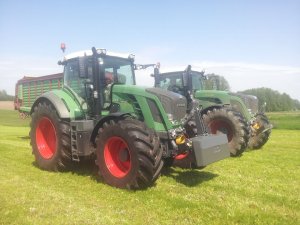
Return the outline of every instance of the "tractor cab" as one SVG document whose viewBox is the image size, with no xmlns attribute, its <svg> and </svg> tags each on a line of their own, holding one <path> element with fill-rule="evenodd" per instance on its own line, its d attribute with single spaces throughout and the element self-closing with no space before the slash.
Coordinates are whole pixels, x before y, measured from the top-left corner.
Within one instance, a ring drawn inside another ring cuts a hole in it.
<svg viewBox="0 0 300 225">
<path fill-rule="evenodd" d="M 103 110 L 109 110 L 112 104 L 111 88 L 116 84 L 135 85 L 135 77 L 133 63 L 134 55 L 109 52 L 104 49 L 97 49 L 93 48 L 92 50 L 77 52 L 71 54 L 64 57 L 64 60 L 59 62 L 59 64 L 64 65 L 64 87 L 75 95 L 78 99 L 86 112 L 91 116 L 97 116 Z"/>
<path fill-rule="evenodd" d="M 176 92 L 181 92 L 181 94 L 186 95 L 183 91 L 190 91 L 203 90 L 205 86 L 205 82 L 206 78 L 204 72 L 192 71 L 190 65 L 183 71 L 178 71 L 162 73 L 157 72 L 159 73 L 154 74 L 155 82 L 155 86 L 164 89 Z"/>
<path fill-rule="evenodd" d="M 195 92 L 201 90 L 205 89 L 205 84 L 206 76 L 204 75 L 204 71 L 200 72 L 196 71 L 192 71 L 190 65 L 188 65 L 186 69 L 183 71 L 178 71 L 162 73 L 159 72 L 159 69 L 154 70 L 154 74 L 152 75 L 154 78 L 155 82 L 155 87 L 163 89 L 177 93 L 186 97 L 188 102 L 188 111 L 192 109 L 193 105 L 193 96 Z"/>
</svg>

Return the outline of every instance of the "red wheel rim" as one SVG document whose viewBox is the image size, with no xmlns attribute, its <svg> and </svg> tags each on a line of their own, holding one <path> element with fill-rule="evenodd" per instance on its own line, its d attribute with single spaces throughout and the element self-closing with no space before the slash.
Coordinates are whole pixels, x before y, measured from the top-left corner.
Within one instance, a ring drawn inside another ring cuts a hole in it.
<svg viewBox="0 0 300 225">
<path fill-rule="evenodd" d="M 127 175 L 129 172 L 131 168 L 131 159 L 129 149 L 127 144 L 122 138 L 118 137 L 112 137 L 107 140 L 107 141 L 104 147 L 104 157 L 105 163 L 108 169 L 112 175 L 116 177 L 121 178 Z"/>
<path fill-rule="evenodd" d="M 56 150 L 57 140 L 56 135 L 56 131 L 54 126 L 50 119 L 46 118 L 48 117 L 42 117 L 38 122 L 38 124 L 36 130 L 36 142 L 38 150 L 41 156 L 46 159 L 49 159 L 55 154 Z"/>
<path fill-rule="evenodd" d="M 229 143 L 232 140 L 233 136 L 233 132 L 232 128 L 228 122 L 221 120 L 213 120 L 209 125 L 209 126 L 211 130 L 212 134 L 222 133 L 227 135 L 228 141 Z"/>
</svg>

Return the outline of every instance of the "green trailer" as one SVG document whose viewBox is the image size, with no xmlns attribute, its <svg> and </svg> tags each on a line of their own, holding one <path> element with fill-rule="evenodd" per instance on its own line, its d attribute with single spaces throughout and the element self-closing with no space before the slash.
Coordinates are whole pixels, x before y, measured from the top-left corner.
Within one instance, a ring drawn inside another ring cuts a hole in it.
<svg viewBox="0 0 300 225">
<path fill-rule="evenodd" d="M 23 118 L 27 117 L 29 114 L 32 106 L 35 101 L 38 97 L 46 92 L 62 88 L 63 84 L 63 73 L 57 73 L 55 74 L 48 75 L 37 77 L 31 77 L 25 76 L 21 79 L 17 81 L 15 88 L 14 108 L 20 112 L 20 117 Z"/>
</svg>

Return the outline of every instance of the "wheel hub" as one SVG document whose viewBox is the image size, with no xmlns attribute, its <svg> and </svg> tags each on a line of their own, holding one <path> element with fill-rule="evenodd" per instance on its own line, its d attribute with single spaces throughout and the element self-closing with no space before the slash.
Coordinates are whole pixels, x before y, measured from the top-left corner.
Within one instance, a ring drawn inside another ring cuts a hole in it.
<svg viewBox="0 0 300 225">
<path fill-rule="evenodd" d="M 127 143 L 120 137 L 112 137 L 107 140 L 107 141 L 104 147 L 104 158 L 106 166 L 110 173 L 114 176 L 118 178 L 120 178 L 124 177 L 130 172 L 131 168 L 131 159 L 129 149 Z"/>
<path fill-rule="evenodd" d="M 129 160 L 129 154 L 127 149 L 121 149 L 119 153 L 119 158 L 120 162 L 125 162 Z"/>
<path fill-rule="evenodd" d="M 56 135 L 56 131 L 54 125 L 50 119 L 46 117 L 42 117 L 38 122 L 36 129 L 36 143 L 38 150 L 40 154 L 44 159 L 48 159 L 52 158 L 56 151 L 57 140 Z"/>
<path fill-rule="evenodd" d="M 212 133 L 215 134 L 221 133 L 226 134 L 229 142 L 232 140 L 233 136 L 233 132 L 231 127 L 229 123 L 228 125 L 228 122 L 221 120 L 213 120 L 209 125 L 210 128 Z"/>
</svg>

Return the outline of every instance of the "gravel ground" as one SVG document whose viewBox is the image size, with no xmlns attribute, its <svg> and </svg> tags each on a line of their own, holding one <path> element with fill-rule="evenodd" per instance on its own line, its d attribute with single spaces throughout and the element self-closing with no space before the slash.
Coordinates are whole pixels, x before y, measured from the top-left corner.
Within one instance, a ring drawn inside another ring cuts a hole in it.
<svg viewBox="0 0 300 225">
<path fill-rule="evenodd" d="M 13 101 L 0 101 L 0 109 L 14 110 L 14 108 Z"/>
</svg>

